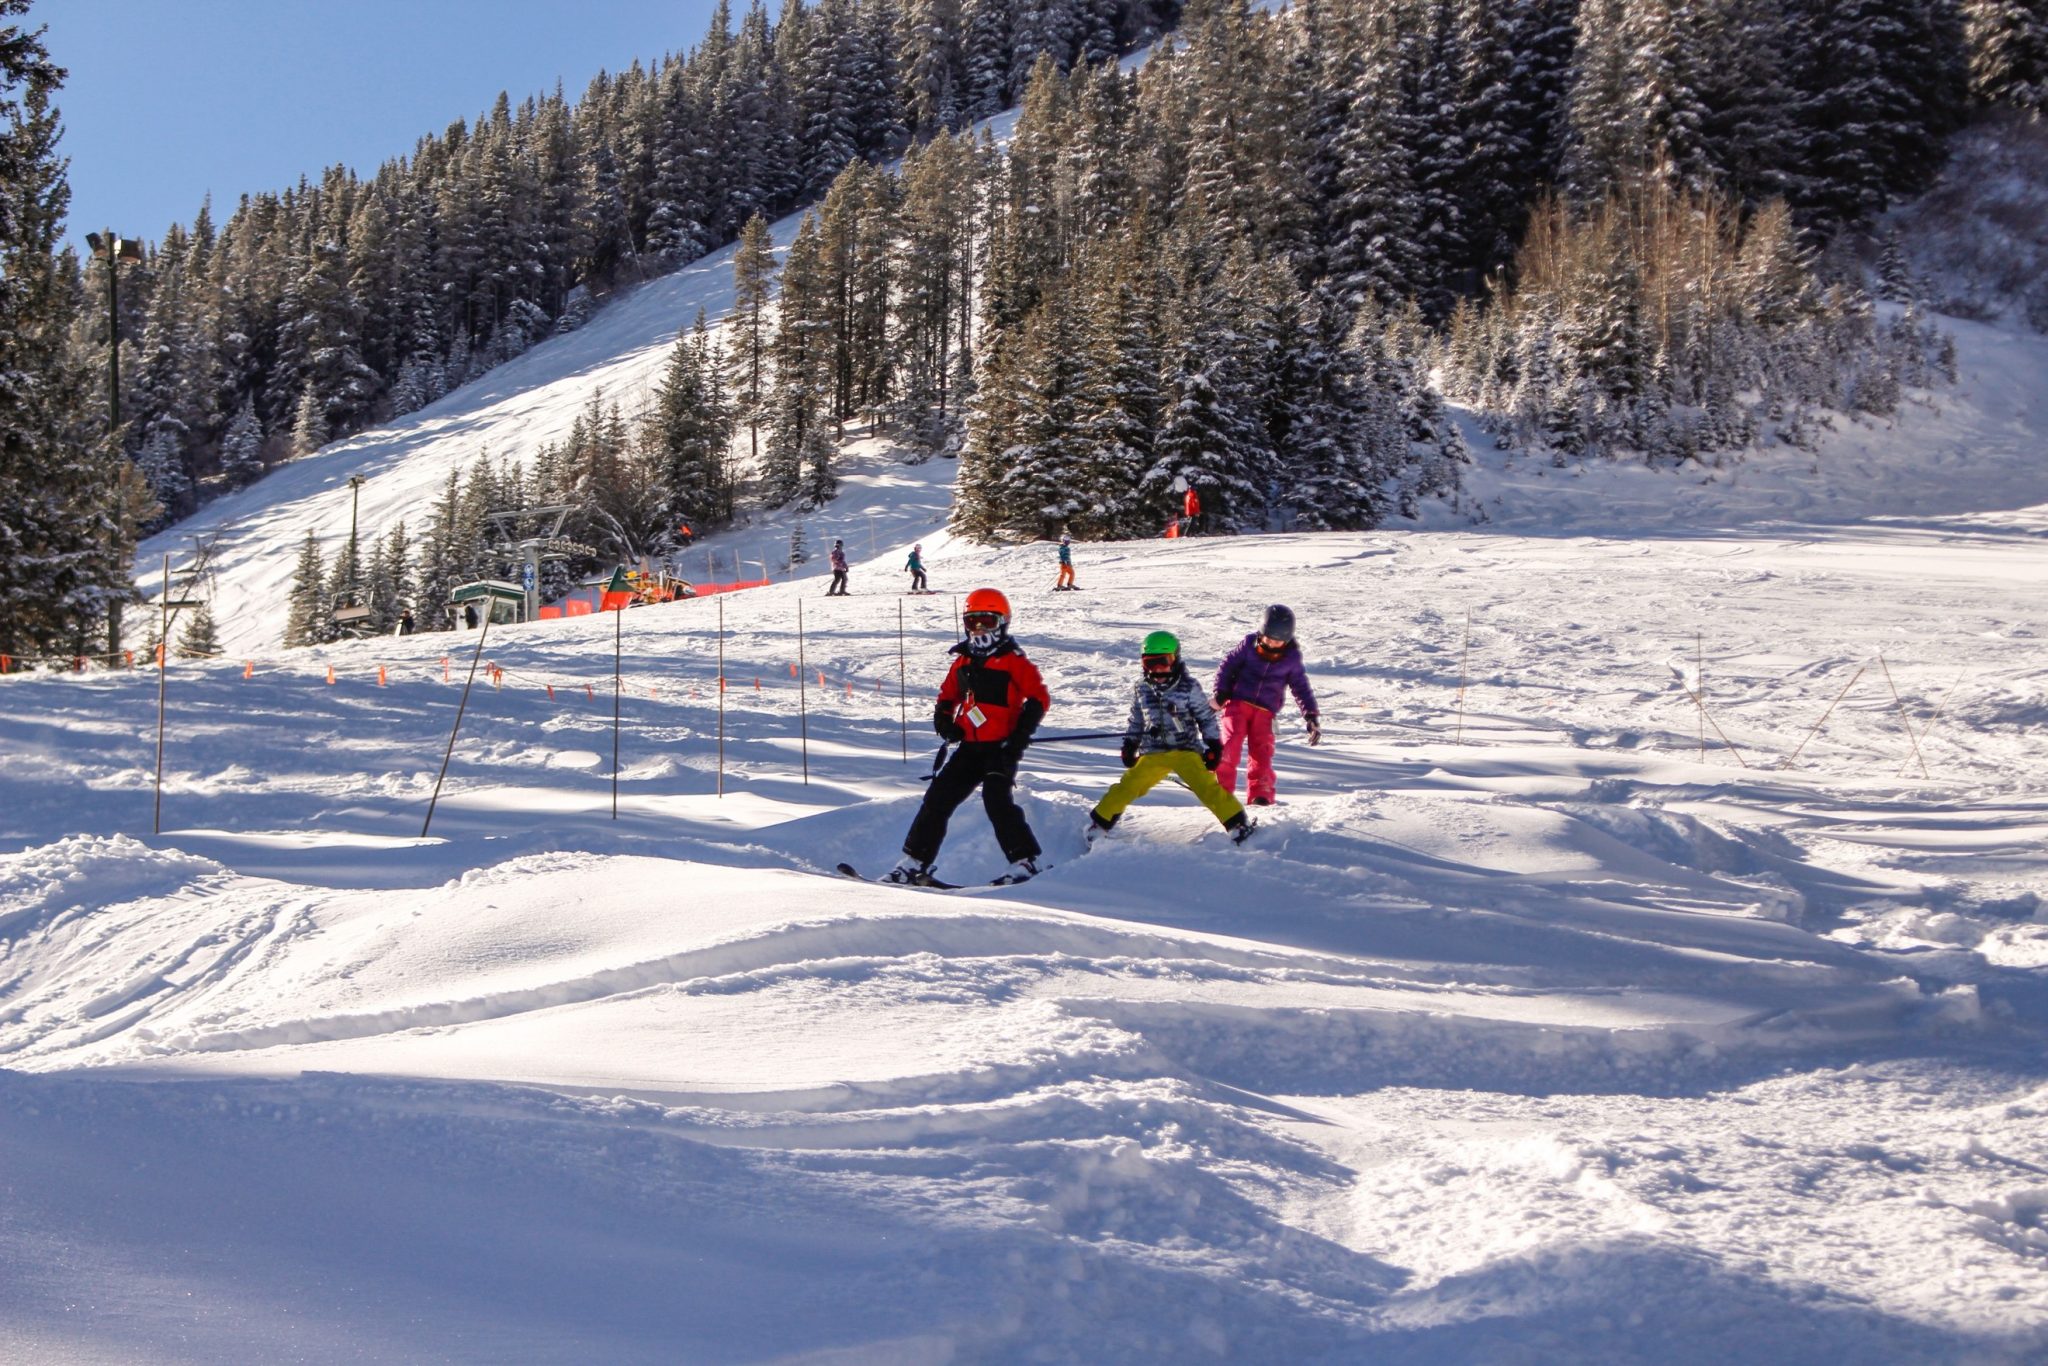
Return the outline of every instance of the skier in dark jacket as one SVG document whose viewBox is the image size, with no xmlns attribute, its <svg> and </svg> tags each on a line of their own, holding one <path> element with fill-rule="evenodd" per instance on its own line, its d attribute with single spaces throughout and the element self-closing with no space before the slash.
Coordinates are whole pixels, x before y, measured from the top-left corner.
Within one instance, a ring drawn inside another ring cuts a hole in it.
<svg viewBox="0 0 2048 1366">
<path fill-rule="evenodd" d="M 848 563 L 842 540 L 835 540 L 828 557 L 832 572 L 832 579 L 826 595 L 848 595 L 847 579 L 848 573 Z"/>
<path fill-rule="evenodd" d="M 952 813 L 978 785 L 998 842 L 1012 866 L 997 883 L 1017 883 L 1036 875 L 1041 848 L 1012 794 L 1019 758 L 1051 703 L 1040 673 L 1008 633 L 1009 603 L 1001 592 L 985 587 L 968 594 L 962 616 L 967 638 L 950 651 L 956 657 L 942 685 L 934 711 L 934 729 L 956 748 L 935 776 L 905 838 L 902 859 L 884 880 L 912 884 L 928 883 Z"/>
<path fill-rule="evenodd" d="M 1223 789 L 1234 792 L 1240 752 L 1249 748 L 1248 794 L 1251 805 L 1271 805 L 1276 795 L 1276 777 L 1272 762 L 1274 751 L 1273 720 L 1290 690 L 1303 715 L 1310 745 L 1320 744 L 1319 712 L 1295 635 L 1295 616 L 1287 606 L 1275 604 L 1267 608 L 1260 630 L 1248 636 L 1223 660 L 1216 677 L 1213 697 L 1222 717 L 1222 750 L 1215 774 Z"/>
</svg>

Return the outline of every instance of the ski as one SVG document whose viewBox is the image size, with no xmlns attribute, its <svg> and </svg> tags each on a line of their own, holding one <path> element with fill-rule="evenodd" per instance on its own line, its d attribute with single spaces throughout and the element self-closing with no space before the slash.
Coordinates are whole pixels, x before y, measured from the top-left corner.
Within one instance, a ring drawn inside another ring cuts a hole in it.
<svg viewBox="0 0 2048 1366">
<path fill-rule="evenodd" d="M 836 865 L 836 871 L 843 876 L 880 885 L 894 885 L 924 887 L 941 890 L 960 890 L 962 885 L 930 879 L 915 883 L 896 884 L 880 879 L 869 878 L 862 874 L 849 863 L 841 862 Z"/>
</svg>

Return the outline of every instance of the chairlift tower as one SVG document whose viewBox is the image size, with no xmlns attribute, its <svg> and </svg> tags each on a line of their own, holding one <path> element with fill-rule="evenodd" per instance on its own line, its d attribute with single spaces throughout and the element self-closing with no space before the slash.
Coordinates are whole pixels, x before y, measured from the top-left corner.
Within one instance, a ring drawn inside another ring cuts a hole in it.
<svg viewBox="0 0 2048 1366">
<path fill-rule="evenodd" d="M 559 533 L 574 505 L 557 504 L 488 512 L 485 517 L 500 539 L 492 548 L 493 552 L 522 562 L 520 585 L 524 595 L 524 620 L 533 621 L 539 618 L 539 569 L 544 560 L 569 560 L 573 555 L 588 552 L 585 548 L 562 539 Z M 538 534 L 520 535 L 522 524 L 546 528 Z"/>
</svg>

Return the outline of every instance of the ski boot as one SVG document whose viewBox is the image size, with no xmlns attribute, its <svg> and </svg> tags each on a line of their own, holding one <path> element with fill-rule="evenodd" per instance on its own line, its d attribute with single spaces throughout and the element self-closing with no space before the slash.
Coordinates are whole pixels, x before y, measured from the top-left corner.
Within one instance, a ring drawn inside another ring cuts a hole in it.
<svg viewBox="0 0 2048 1366">
<path fill-rule="evenodd" d="M 906 855 L 898 864 L 882 877 L 881 881 L 892 884 L 926 886 L 933 882 L 933 864 Z"/>
<path fill-rule="evenodd" d="M 1257 827 L 1257 821 L 1249 816 L 1248 812 L 1240 811 L 1223 825 L 1234 843 L 1243 844 Z"/>
<path fill-rule="evenodd" d="M 991 885 L 998 886 L 1015 885 L 1029 880 L 1041 871 L 1035 859 L 1030 856 L 1014 861 L 1007 872 L 993 880 Z"/>
</svg>

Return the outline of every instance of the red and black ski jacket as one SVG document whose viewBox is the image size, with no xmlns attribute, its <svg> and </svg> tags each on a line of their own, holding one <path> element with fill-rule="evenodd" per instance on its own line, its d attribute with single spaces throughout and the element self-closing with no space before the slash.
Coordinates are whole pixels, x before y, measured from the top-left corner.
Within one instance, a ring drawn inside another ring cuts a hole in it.
<svg viewBox="0 0 2048 1366">
<path fill-rule="evenodd" d="M 957 656 L 940 690 L 934 717 L 935 728 L 943 738 L 973 743 L 994 743 L 1027 738 L 1050 706 L 1050 695 L 1039 672 L 1014 641 L 1006 637 L 985 656 L 976 657 L 963 642 L 951 650 Z"/>
</svg>

